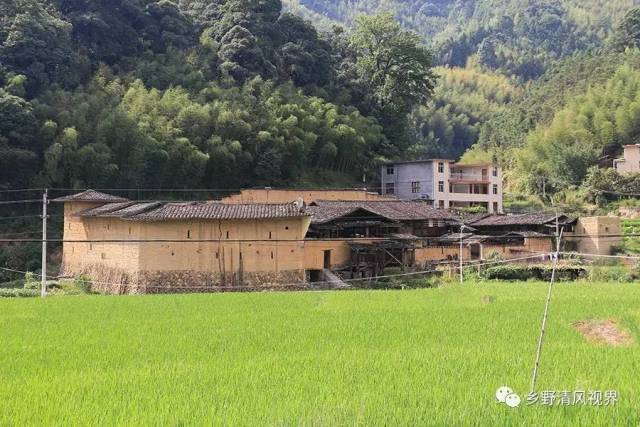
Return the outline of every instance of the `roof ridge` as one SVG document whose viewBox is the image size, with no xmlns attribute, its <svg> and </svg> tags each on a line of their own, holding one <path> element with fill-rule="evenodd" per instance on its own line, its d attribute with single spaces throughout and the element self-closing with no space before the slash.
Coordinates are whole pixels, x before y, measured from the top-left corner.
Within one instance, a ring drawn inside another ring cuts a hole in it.
<svg viewBox="0 0 640 427">
<path fill-rule="evenodd" d="M 70 202 L 77 201 L 111 203 L 120 202 L 124 202 L 129 201 L 129 199 L 105 193 L 91 189 L 88 189 L 81 192 L 70 195 L 60 197 L 52 200 L 54 202 Z"/>
</svg>

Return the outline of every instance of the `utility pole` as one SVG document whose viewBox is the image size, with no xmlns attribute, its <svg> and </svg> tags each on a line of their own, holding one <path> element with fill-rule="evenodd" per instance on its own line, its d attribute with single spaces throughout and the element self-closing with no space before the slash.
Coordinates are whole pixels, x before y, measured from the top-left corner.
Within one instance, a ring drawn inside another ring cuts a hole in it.
<svg viewBox="0 0 640 427">
<path fill-rule="evenodd" d="M 460 283 L 462 284 L 464 280 L 463 271 L 463 231 L 465 227 L 464 224 L 461 224 L 460 229 L 460 243 L 459 264 L 459 269 Z"/>
<path fill-rule="evenodd" d="M 48 193 L 48 189 L 45 189 L 43 195 L 42 220 L 42 256 L 41 279 L 41 296 L 45 297 L 47 293 L 47 226 L 47 215 Z"/>
<path fill-rule="evenodd" d="M 556 276 L 556 272 L 558 265 L 562 239 L 564 229 L 564 225 L 561 227 L 559 223 L 559 215 L 556 209 L 556 248 L 555 253 L 552 254 L 552 268 L 551 279 L 549 284 L 547 297 L 542 320 L 540 336 L 539 337 L 535 360 L 531 383 L 531 393 L 535 393 L 537 380 L 544 340 L 546 329 L 546 325 L 548 317 L 553 288 Z"/>
</svg>

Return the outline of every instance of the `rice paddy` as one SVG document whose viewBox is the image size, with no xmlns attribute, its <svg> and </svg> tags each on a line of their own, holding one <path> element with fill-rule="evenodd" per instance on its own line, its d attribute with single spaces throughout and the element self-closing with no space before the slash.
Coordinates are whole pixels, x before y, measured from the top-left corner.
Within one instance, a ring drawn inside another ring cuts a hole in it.
<svg viewBox="0 0 640 427">
<path fill-rule="evenodd" d="M 127 297 L 87 296 L 0 300 L 0 425 L 209 425 L 268 426 L 401 425 L 638 425 L 640 421 L 640 347 L 640 284 L 562 283 L 555 288 L 538 384 L 538 391 L 616 390 L 619 397 L 615 406 L 527 404 L 527 396 L 547 284 L 529 283 L 478 283 L 412 291 L 378 291 L 138 296 Z M 625 345 L 612 346 L 586 339 L 575 326 L 576 322 L 611 319 L 633 339 Z M 517 409 L 496 403 L 495 390 L 506 384 L 523 398 Z"/>
</svg>

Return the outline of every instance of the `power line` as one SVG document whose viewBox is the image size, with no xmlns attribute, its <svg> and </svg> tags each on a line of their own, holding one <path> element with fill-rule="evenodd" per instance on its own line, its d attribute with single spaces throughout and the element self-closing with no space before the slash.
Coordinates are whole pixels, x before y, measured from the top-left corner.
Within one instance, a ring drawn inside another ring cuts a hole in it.
<svg viewBox="0 0 640 427">
<path fill-rule="evenodd" d="M 599 258 L 617 259 L 621 259 L 640 260 L 640 256 L 624 255 L 609 255 L 595 254 L 591 254 L 572 252 L 561 252 L 560 255 L 573 256 L 577 256 L 589 258 L 594 258 L 601 257 Z"/>
<path fill-rule="evenodd" d="M 231 192 L 254 191 L 289 191 L 293 192 L 297 191 L 301 192 L 308 191 L 367 191 L 373 189 L 382 189 L 382 187 L 342 187 L 338 188 L 334 187 L 298 188 L 257 187 L 245 187 L 243 188 L 158 188 L 154 189 L 150 188 L 49 188 L 50 191 L 63 192 L 80 192 L 90 190 L 105 192 L 109 191 L 116 192 L 177 192 L 175 193 L 183 192 L 187 193 L 192 192 Z"/>
<path fill-rule="evenodd" d="M 418 242 L 430 244 L 434 246 L 447 246 L 450 244 L 458 245 L 459 239 L 448 241 L 442 241 L 440 237 L 396 237 L 344 237 L 342 238 L 313 238 L 291 239 L 47 239 L 48 242 L 55 243 L 169 243 L 226 243 L 233 244 L 238 243 L 242 244 L 265 243 L 269 244 L 274 243 L 299 243 L 322 242 L 369 243 L 406 241 L 419 243 Z M 462 239 L 466 243 L 476 243 L 479 241 L 498 241 L 513 242 L 518 236 L 476 236 L 471 235 Z M 6 240 L 0 239 L 1 243 L 22 242 L 41 242 L 43 239 L 26 239 Z M 532 236 L 530 237 L 520 237 L 524 239 L 550 239 L 554 236 Z"/>
<path fill-rule="evenodd" d="M 41 192 L 45 190 L 42 188 L 37 189 L 31 188 L 33 189 L 0 189 L 0 193 L 9 193 L 28 192 Z"/>
<path fill-rule="evenodd" d="M 31 199 L 27 200 L 7 201 L 0 201 L 0 205 L 9 205 L 24 204 L 37 203 L 41 203 L 41 200 L 37 199 Z"/>
<path fill-rule="evenodd" d="M 374 243 L 379 242 L 409 241 L 419 243 L 436 244 L 437 246 L 458 244 L 459 239 L 444 241 L 442 236 L 438 237 L 373 237 L 360 236 L 356 237 L 324 238 L 280 239 L 226 239 L 222 238 L 214 239 L 94 239 L 46 239 L 52 243 L 179 243 L 241 243 L 245 244 L 260 243 L 292 243 L 317 242 L 336 242 L 359 243 L 363 241 Z M 471 234 L 463 239 L 466 244 L 480 242 L 512 242 L 517 239 L 535 240 L 555 238 L 553 235 L 528 236 L 512 235 L 477 235 Z M 640 237 L 640 233 L 618 234 L 571 234 L 565 233 L 564 239 L 569 240 L 593 238 L 617 238 Z M 41 242 L 43 239 L 0 239 L 0 243 L 18 243 Z M 26 234 L 32 234 L 40 232 L 35 230 L 33 231 L 22 231 L 7 233 L 5 235 Z"/>
<path fill-rule="evenodd" d="M 40 215 L 23 215 L 19 216 L 3 217 L 0 216 L 0 221 L 7 220 L 27 219 L 30 218 L 42 218 L 42 215 L 38 214 Z M 64 215 L 48 215 L 49 218 L 60 218 L 64 217 Z"/>
<path fill-rule="evenodd" d="M 269 289 L 269 287 L 218 286 L 192 286 L 179 288 L 156 285 L 147 285 L 135 283 L 128 284 L 88 280 L 91 284 L 105 285 L 117 287 L 128 287 L 147 289 L 161 289 L 166 291 L 185 290 L 208 290 L 212 291 L 219 290 L 262 290 Z M 341 279 L 341 282 L 346 283 L 369 281 L 375 281 L 403 277 L 409 277 L 432 274 L 436 274 L 442 272 L 437 270 L 426 270 L 421 271 L 361 278 Z M 529 256 L 504 260 L 484 262 L 477 264 L 471 264 L 471 261 L 464 261 L 471 266 L 477 268 L 482 266 L 509 263 L 526 260 L 536 259 L 549 256 L 549 253 L 537 253 L 539 254 Z M 273 288 L 290 288 L 309 287 L 336 284 L 331 281 L 321 281 L 319 282 L 297 282 L 282 284 L 274 284 Z M 0 267 L 1 270 L 22 274 L 26 274 L 28 272 L 9 268 Z M 64 278 L 60 278 L 53 276 L 46 276 L 46 279 L 55 280 L 64 280 Z M 42 274 L 32 273 L 36 277 L 44 277 Z"/>
</svg>

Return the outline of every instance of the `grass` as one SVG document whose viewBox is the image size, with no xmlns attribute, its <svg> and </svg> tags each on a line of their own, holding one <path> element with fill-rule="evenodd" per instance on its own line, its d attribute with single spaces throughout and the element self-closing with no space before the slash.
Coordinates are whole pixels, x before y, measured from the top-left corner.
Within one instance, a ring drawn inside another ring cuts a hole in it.
<svg viewBox="0 0 640 427">
<path fill-rule="evenodd" d="M 87 296 L 0 300 L 0 425 L 306 425 L 323 426 L 346 425 L 638 425 L 640 421 L 638 382 L 640 351 L 638 344 L 617 348 L 587 343 L 570 325 L 576 320 L 616 318 L 637 340 L 640 336 L 640 284 L 581 283 L 559 284 L 555 289 L 539 380 L 539 390 L 618 390 L 621 399 L 615 407 L 568 407 L 522 406 L 514 410 L 494 403 L 496 388 L 507 384 L 523 397 L 527 394 L 546 290 L 544 283 L 484 283 L 411 291 L 380 291 L 141 296 L 125 297 Z"/>
</svg>

